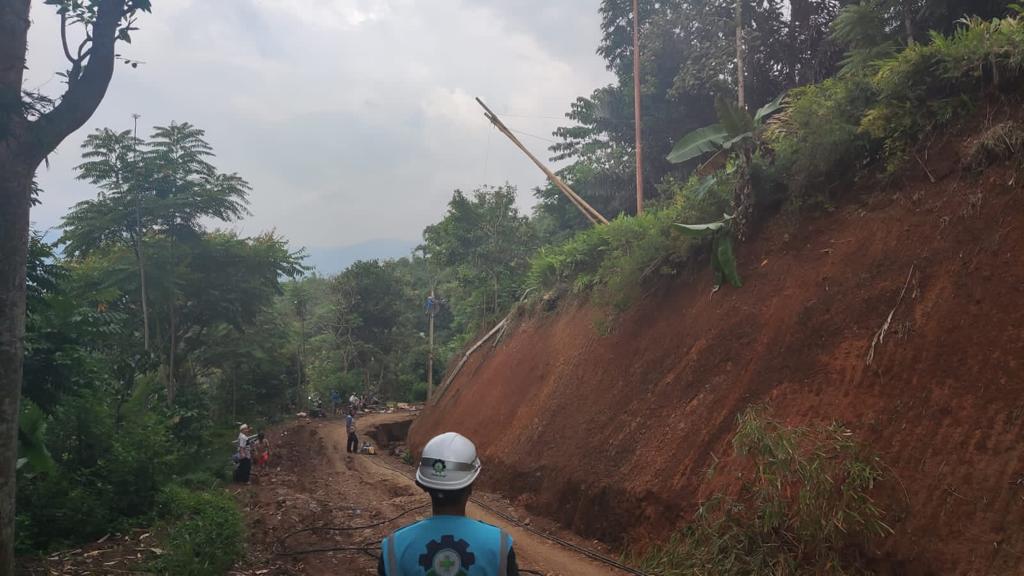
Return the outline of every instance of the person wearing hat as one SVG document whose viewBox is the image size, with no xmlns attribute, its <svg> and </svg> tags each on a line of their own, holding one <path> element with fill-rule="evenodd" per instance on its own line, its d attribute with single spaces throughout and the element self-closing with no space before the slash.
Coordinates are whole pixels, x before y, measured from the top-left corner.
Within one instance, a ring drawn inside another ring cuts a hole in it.
<svg viewBox="0 0 1024 576">
<path fill-rule="evenodd" d="M 416 475 L 416 484 L 430 495 L 433 516 L 397 530 L 382 541 L 378 572 L 381 576 L 519 576 L 512 538 L 502 529 L 466 517 L 466 507 L 472 492 L 472 486 L 482 469 L 475 446 L 469 439 L 457 433 L 450 432 L 434 437 L 425 445 Z"/>
<path fill-rule="evenodd" d="M 233 478 L 235 482 L 244 483 L 249 483 L 250 479 L 252 461 L 251 458 L 251 449 L 249 445 L 249 426 L 246 424 L 242 424 L 239 429 L 239 433 L 237 443 L 238 464 L 234 472 Z"/>
</svg>

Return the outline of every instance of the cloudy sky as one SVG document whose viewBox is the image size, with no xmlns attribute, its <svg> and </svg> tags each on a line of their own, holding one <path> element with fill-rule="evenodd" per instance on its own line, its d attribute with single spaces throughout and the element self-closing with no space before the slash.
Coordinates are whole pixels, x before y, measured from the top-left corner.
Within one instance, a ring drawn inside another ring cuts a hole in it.
<svg viewBox="0 0 1024 576">
<path fill-rule="evenodd" d="M 104 102 L 88 125 L 66 141 L 39 174 L 45 202 L 32 213 L 36 228 L 54 227 L 71 204 L 96 193 L 73 177 L 83 136 L 98 127 L 131 128 L 131 113 L 141 114 L 140 135 L 172 121 L 188 121 L 206 130 L 222 171 L 236 171 L 253 183 L 252 216 L 235 226 L 246 235 L 274 228 L 296 244 L 321 249 L 384 239 L 417 241 L 424 226 L 441 218 L 452 190 L 509 182 L 519 186 L 521 206 L 531 205 L 530 189 L 543 182 L 543 175 L 486 122 L 473 99 L 479 95 L 514 128 L 535 136 L 522 136 L 524 143 L 547 156 L 548 139 L 572 100 L 611 80 L 595 50 L 599 37 L 598 0 L 155 0 L 153 15 L 144 15 L 132 45 L 120 47 L 121 54 L 144 63 L 137 69 L 119 66 Z M 56 15 L 39 0 L 34 3 L 27 85 L 55 95 L 63 87 L 54 72 L 63 70 Z"/>
</svg>

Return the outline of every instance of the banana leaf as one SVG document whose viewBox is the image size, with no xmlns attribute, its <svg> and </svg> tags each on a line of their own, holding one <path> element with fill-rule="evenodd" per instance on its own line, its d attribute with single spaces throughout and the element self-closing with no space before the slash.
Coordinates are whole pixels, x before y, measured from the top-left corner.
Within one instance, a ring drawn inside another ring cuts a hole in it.
<svg viewBox="0 0 1024 576">
<path fill-rule="evenodd" d="M 705 154 L 719 150 L 729 135 L 725 128 L 719 123 L 695 130 L 685 136 L 675 144 L 672 150 L 667 156 L 667 160 L 672 163 L 683 163 L 701 156 Z"/>
</svg>

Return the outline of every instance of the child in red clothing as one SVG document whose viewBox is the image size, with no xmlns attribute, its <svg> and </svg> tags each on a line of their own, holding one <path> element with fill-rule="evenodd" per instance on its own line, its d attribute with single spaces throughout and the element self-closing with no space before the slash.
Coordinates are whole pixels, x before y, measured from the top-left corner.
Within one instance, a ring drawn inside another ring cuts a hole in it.
<svg viewBox="0 0 1024 576">
<path fill-rule="evenodd" d="M 254 462 L 258 472 L 262 472 L 265 470 L 270 458 L 270 447 L 269 442 L 266 438 L 263 432 L 259 433 L 255 444 L 254 457 Z"/>
</svg>

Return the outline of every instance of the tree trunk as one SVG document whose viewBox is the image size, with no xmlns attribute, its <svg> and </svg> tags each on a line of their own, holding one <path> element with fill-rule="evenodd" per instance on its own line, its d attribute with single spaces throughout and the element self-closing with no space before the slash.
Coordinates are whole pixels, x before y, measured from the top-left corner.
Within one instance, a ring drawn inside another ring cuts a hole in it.
<svg viewBox="0 0 1024 576">
<path fill-rule="evenodd" d="M 174 405 L 176 391 L 175 370 L 175 361 L 177 341 L 176 336 L 177 330 L 175 324 L 175 307 L 173 301 L 169 308 L 170 338 L 170 345 L 168 357 L 169 361 L 167 381 L 167 399 L 169 407 Z"/>
<path fill-rule="evenodd" d="M 745 78 L 745 58 L 743 38 L 743 23 L 742 0 L 736 0 L 735 9 L 735 32 L 736 54 L 737 82 L 738 104 L 741 109 L 746 109 Z"/>
<path fill-rule="evenodd" d="M 20 107 L 29 17 L 29 0 L 0 1 L 0 576 L 12 576 L 14 572 L 14 553 L 18 419 L 23 366 L 23 341 L 26 313 L 26 273 L 31 183 L 35 165 L 31 159 L 21 154 L 26 126 Z"/>
<path fill-rule="evenodd" d="M 14 530 L 18 418 L 23 366 L 23 341 L 26 313 L 26 285 L 25 281 L 28 245 L 30 193 L 33 168 L 0 150 L 0 575 L 7 576 L 14 574 Z"/>
<path fill-rule="evenodd" d="M 92 26 L 90 54 L 87 63 L 54 108 L 30 122 L 21 105 L 31 0 L 0 0 L 0 576 L 11 576 L 14 572 L 14 540 L 18 413 L 23 370 L 23 340 L 25 325 L 26 272 L 31 182 L 36 167 L 70 134 L 81 127 L 93 114 L 104 96 L 113 72 L 115 35 L 125 10 L 123 0 L 99 0 Z"/>
<path fill-rule="evenodd" d="M 907 39 L 907 46 L 913 46 L 915 42 L 914 37 L 914 29 L 912 15 L 912 8 L 909 0 L 904 3 L 904 13 L 903 15 L 905 31 Z"/>
<path fill-rule="evenodd" d="M 148 307 L 145 268 L 141 237 L 141 232 L 136 232 L 135 254 L 140 276 L 140 299 L 143 318 L 144 344 L 144 349 L 149 353 L 150 347 L 150 336 Z"/>
</svg>

